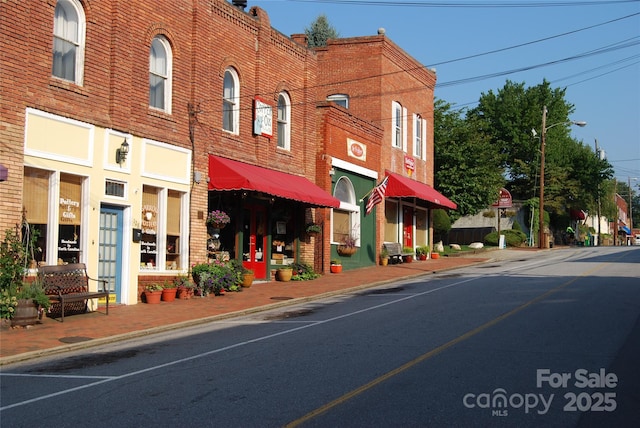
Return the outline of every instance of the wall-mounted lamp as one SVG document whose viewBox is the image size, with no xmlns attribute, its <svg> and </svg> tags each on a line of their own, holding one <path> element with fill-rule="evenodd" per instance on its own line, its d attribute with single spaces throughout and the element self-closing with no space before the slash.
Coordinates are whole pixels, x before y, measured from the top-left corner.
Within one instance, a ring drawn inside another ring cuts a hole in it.
<svg viewBox="0 0 640 428">
<path fill-rule="evenodd" d="M 121 167 L 122 163 L 126 160 L 127 155 L 129 152 L 129 145 L 126 139 L 125 137 L 125 139 L 121 145 L 116 151 L 116 163 L 118 163 Z"/>
</svg>

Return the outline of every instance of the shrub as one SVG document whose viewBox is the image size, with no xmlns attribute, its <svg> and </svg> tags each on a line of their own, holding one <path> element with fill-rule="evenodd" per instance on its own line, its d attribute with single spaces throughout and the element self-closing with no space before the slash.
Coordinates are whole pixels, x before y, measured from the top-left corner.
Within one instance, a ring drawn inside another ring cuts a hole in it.
<svg viewBox="0 0 640 428">
<path fill-rule="evenodd" d="M 519 247 L 523 245 L 526 241 L 527 237 L 523 232 L 511 229 L 513 230 L 505 230 L 501 231 L 501 234 L 505 235 L 505 241 L 507 246 L 512 247 Z M 499 240 L 497 230 L 486 235 L 484 239 L 484 244 L 491 246 L 498 246 Z"/>
<path fill-rule="evenodd" d="M 292 280 L 297 281 L 301 281 L 317 279 L 320 275 L 316 273 L 310 265 L 303 263 L 292 263 L 291 266 L 293 270 Z"/>
<path fill-rule="evenodd" d="M 514 221 L 512 226 L 512 230 L 522 231 L 522 228 L 518 221 Z"/>
</svg>

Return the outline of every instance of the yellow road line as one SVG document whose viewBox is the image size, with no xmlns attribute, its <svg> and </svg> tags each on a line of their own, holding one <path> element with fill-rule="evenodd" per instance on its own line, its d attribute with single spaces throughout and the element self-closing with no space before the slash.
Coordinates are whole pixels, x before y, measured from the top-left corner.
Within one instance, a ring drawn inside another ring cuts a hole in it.
<svg viewBox="0 0 640 428">
<path fill-rule="evenodd" d="M 285 425 L 288 428 L 296 427 L 306 422 L 355 397 L 381 383 L 432 357 L 436 356 L 449 348 L 466 340 L 533 305 L 558 292 L 580 279 L 593 273 L 609 263 L 601 263 L 590 270 L 570 280 L 523 304 L 504 314 L 499 316 L 476 328 L 398 367 L 363 385 L 322 406 L 295 420 Z"/>
</svg>

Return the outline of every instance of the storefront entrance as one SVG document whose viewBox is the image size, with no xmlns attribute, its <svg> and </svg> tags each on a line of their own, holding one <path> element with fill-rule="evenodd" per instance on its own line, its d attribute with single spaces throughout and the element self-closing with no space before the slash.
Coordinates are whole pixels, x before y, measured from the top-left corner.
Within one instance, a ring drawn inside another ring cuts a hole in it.
<svg viewBox="0 0 640 428">
<path fill-rule="evenodd" d="M 115 302 L 122 302 L 121 288 L 122 276 L 122 241 L 123 219 L 123 208 L 103 205 L 100 210 L 99 243 L 98 278 L 107 281 L 108 292 L 113 293 L 110 297 Z"/>
<path fill-rule="evenodd" d="M 410 207 L 405 206 L 403 209 L 403 247 L 409 247 L 413 248 L 413 227 L 414 209 Z"/>
<path fill-rule="evenodd" d="M 266 207 L 258 205 L 252 205 L 244 207 L 244 216 L 243 235 L 242 252 L 243 266 L 254 271 L 256 279 L 266 279 L 267 241 L 267 224 Z"/>
</svg>

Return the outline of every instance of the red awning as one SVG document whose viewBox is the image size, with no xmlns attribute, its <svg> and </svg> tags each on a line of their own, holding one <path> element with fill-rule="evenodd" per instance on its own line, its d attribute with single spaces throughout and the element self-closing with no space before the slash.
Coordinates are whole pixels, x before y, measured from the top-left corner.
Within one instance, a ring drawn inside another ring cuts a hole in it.
<svg viewBox="0 0 640 428">
<path fill-rule="evenodd" d="M 426 201 L 432 205 L 442 208 L 456 209 L 457 205 L 428 185 L 392 172 L 388 171 L 386 173 L 389 178 L 385 194 L 386 197 L 414 197 Z"/>
<path fill-rule="evenodd" d="M 255 191 L 278 197 L 298 201 L 313 206 L 339 208 L 340 201 L 304 177 L 285 173 L 241 162 L 212 155 L 209 155 L 209 177 L 208 190 L 224 191 L 239 190 Z"/>
</svg>

